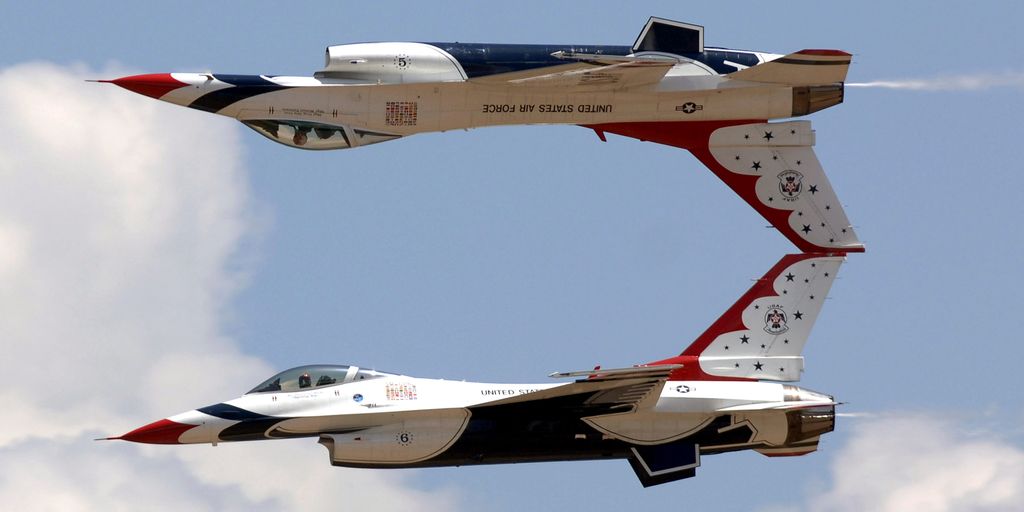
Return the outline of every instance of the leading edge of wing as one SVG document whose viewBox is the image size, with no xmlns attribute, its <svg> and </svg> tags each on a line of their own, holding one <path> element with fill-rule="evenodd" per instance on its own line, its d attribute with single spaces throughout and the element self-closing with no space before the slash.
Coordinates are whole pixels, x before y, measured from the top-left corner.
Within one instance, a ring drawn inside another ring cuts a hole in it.
<svg viewBox="0 0 1024 512">
<path fill-rule="evenodd" d="M 471 79 L 471 83 L 483 85 L 503 85 L 519 87 L 550 88 L 569 88 L 589 91 L 614 90 L 656 83 L 660 81 L 677 62 L 669 59 L 638 59 L 625 61 L 615 60 L 606 62 L 589 60 L 536 69 L 492 75 Z"/>
<path fill-rule="evenodd" d="M 476 405 L 470 408 L 475 408 L 554 401 L 563 398 L 580 395 L 590 395 L 581 399 L 581 405 L 599 408 L 636 408 L 649 397 L 658 398 L 661 389 L 671 372 L 682 367 L 677 364 L 663 364 L 620 369 L 554 373 L 549 376 L 558 378 L 583 376 L 588 377 L 565 385 Z"/>
</svg>

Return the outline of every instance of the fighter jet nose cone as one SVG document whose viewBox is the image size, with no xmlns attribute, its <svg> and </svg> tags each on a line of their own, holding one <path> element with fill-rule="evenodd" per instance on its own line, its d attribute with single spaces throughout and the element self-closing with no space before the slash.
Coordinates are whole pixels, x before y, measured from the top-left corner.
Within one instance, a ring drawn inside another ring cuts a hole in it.
<svg viewBox="0 0 1024 512">
<path fill-rule="evenodd" d="M 170 92 L 179 88 L 189 85 L 175 79 L 168 73 L 162 74 L 150 74 L 129 76 L 111 80 L 101 80 L 101 82 L 112 83 L 133 92 L 158 99 Z"/>
<path fill-rule="evenodd" d="M 112 438 L 140 443 L 157 444 L 180 444 L 179 439 L 184 432 L 196 427 L 196 425 L 181 424 L 167 419 L 163 419 L 144 426 L 140 427 L 117 438 Z"/>
</svg>

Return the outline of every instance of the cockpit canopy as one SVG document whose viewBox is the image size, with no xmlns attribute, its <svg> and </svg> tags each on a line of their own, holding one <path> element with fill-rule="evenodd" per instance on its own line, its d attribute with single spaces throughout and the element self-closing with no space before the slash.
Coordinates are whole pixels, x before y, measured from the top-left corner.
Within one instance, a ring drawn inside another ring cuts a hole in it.
<svg viewBox="0 0 1024 512">
<path fill-rule="evenodd" d="M 308 121 L 279 119 L 244 119 L 242 123 L 273 141 L 295 148 L 314 150 L 330 150 L 362 146 L 397 139 L 400 135 Z M 404 104 L 390 114 L 408 123 L 410 119 L 415 120 L 416 112 L 409 102 L 395 102 Z"/>
<path fill-rule="evenodd" d="M 320 150 L 350 148 L 352 145 L 344 128 L 320 123 L 301 121 L 255 119 L 242 121 L 246 125 L 262 135 L 274 141 L 296 148 Z"/>
<path fill-rule="evenodd" d="M 306 365 L 283 371 L 273 376 L 251 390 L 247 394 L 271 392 L 291 392 L 305 390 L 394 375 L 388 373 L 365 369 L 354 366 L 336 365 Z"/>
</svg>

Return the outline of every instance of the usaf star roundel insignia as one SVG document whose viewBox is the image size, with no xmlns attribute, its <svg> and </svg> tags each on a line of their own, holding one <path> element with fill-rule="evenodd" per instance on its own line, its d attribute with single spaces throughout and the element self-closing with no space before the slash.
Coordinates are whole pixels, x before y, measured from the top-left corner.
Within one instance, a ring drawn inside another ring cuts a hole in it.
<svg viewBox="0 0 1024 512">
<path fill-rule="evenodd" d="M 674 110 L 682 112 L 686 114 L 692 114 L 703 109 L 703 106 L 692 102 L 686 102 L 686 103 L 676 106 Z"/>
<path fill-rule="evenodd" d="M 793 201 L 797 199 L 802 191 L 802 181 L 803 175 L 795 170 L 786 170 L 778 174 L 779 184 L 779 190 L 782 194 L 784 200 Z"/>
<path fill-rule="evenodd" d="M 765 324 L 764 331 L 773 335 L 777 335 L 788 331 L 787 320 L 786 314 L 780 306 L 771 306 L 765 314 Z"/>
</svg>

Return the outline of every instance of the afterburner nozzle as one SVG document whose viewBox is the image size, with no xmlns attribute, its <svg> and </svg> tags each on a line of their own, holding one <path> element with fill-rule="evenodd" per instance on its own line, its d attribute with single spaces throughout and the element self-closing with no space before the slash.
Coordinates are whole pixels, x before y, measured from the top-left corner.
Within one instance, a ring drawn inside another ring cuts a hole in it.
<svg viewBox="0 0 1024 512">
<path fill-rule="evenodd" d="M 836 84 L 809 86 L 793 87 L 792 106 L 792 115 L 797 116 L 806 115 L 842 103 L 844 98 L 844 83 L 837 83 Z"/>
</svg>

